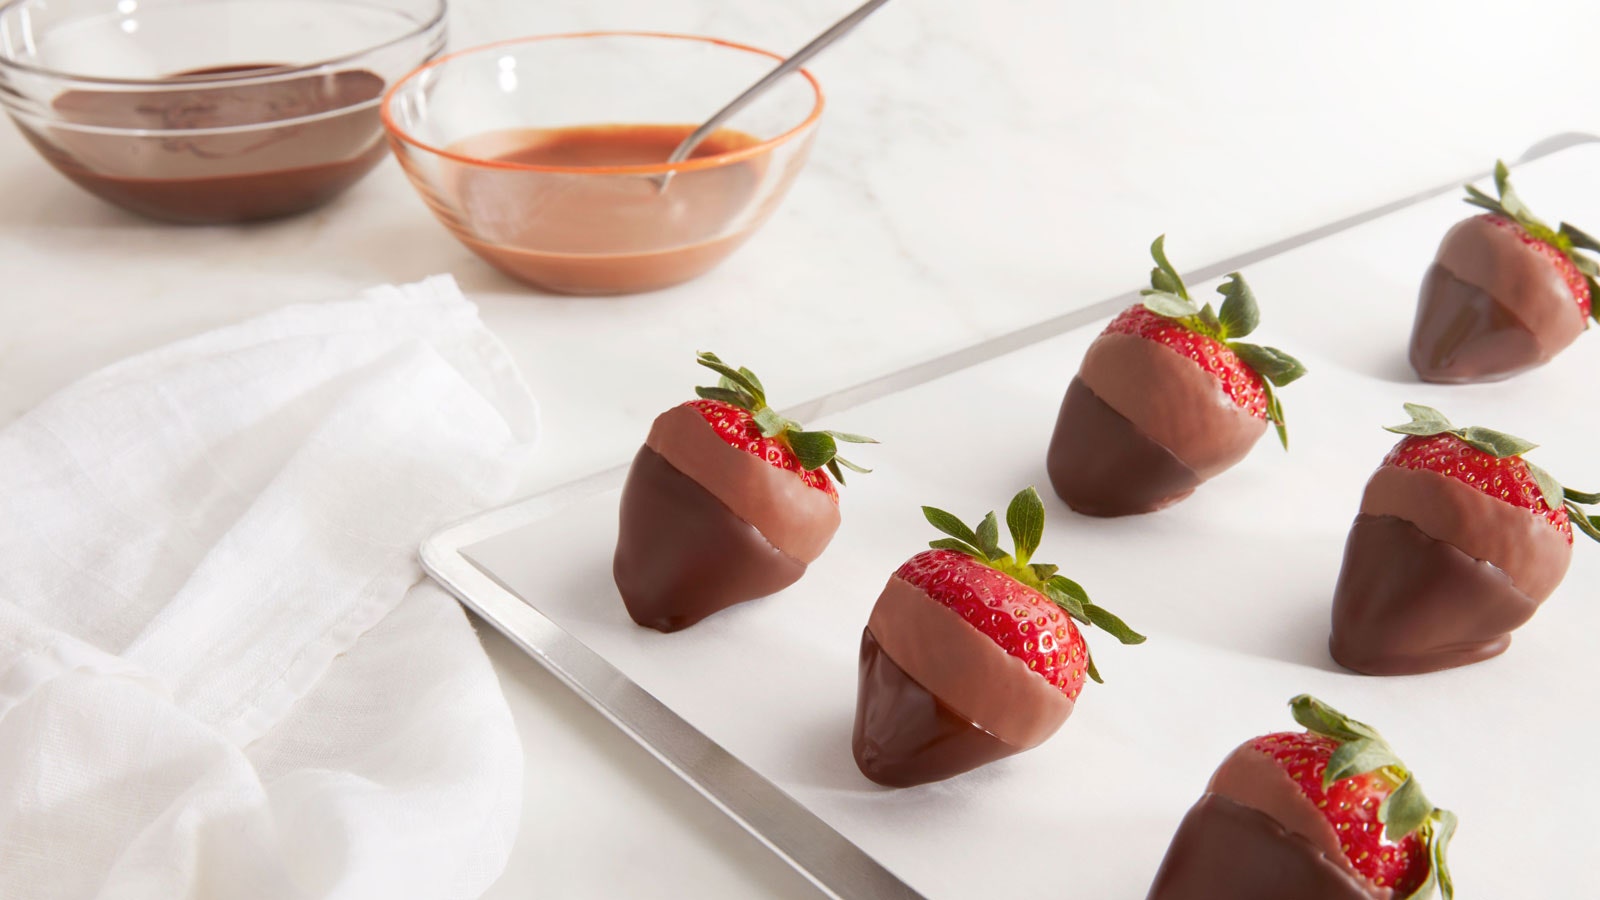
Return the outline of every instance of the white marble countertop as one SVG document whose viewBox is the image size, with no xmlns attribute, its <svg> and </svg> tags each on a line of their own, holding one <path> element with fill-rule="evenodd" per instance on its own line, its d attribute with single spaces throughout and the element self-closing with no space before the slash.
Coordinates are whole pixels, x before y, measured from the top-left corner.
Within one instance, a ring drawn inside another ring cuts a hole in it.
<svg viewBox="0 0 1600 900">
<path fill-rule="evenodd" d="M 681 399 L 696 377 L 689 354 L 703 347 L 756 366 L 782 402 L 799 402 L 1131 288 L 1144 278 L 1148 240 L 1164 230 L 1179 268 L 1192 268 L 1483 168 L 1559 131 L 1600 131 L 1600 109 L 1577 101 L 1597 71 L 1589 45 L 1600 10 L 1584 0 L 1562 0 L 1536 7 L 1486 0 L 1397 4 L 1368 0 L 1316 7 L 1259 0 L 1094 4 L 1041 0 L 899 0 L 814 66 L 830 100 L 810 165 L 773 222 L 720 270 L 686 287 L 634 298 L 587 300 L 534 295 L 480 263 L 433 222 L 392 161 L 330 207 L 298 219 L 244 228 L 173 228 L 147 223 L 97 202 L 48 170 L 10 127 L 0 132 L 0 424 L 85 372 L 129 354 L 292 302 L 330 299 L 367 285 L 451 271 L 513 350 L 545 409 L 546 441 L 523 486 L 534 491 L 627 459 L 654 413 Z M 485 634 L 528 750 L 527 809 L 516 855 L 491 897 L 816 896 L 806 883 L 502 639 Z M 453 46 L 540 32 L 622 27 L 712 34 L 786 51 L 844 12 L 850 0 L 455 0 Z"/>
</svg>

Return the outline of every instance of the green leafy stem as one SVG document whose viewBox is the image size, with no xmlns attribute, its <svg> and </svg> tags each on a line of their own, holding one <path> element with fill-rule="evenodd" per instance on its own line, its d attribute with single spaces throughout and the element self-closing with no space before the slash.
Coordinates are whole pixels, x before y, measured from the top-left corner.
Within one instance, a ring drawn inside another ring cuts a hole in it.
<svg viewBox="0 0 1600 900">
<path fill-rule="evenodd" d="M 1498 458 L 1521 457 L 1539 445 L 1516 436 L 1477 426 L 1456 428 L 1444 414 L 1437 410 L 1420 404 L 1407 403 L 1403 406 L 1412 421 L 1396 426 L 1386 426 L 1385 430 L 1399 434 L 1426 437 L 1449 433 L 1476 449 Z M 1524 459 L 1524 464 L 1539 488 L 1546 504 L 1551 510 L 1566 509 L 1573 524 L 1581 533 L 1600 542 L 1600 518 L 1582 507 L 1600 504 L 1600 493 L 1587 493 L 1563 487 L 1551 474 L 1538 465 Z"/>
<path fill-rule="evenodd" d="M 1156 264 L 1151 273 L 1151 287 L 1141 291 L 1144 307 L 1157 314 L 1175 320 L 1187 328 L 1223 343 L 1261 377 L 1267 397 L 1269 420 L 1274 424 L 1281 443 L 1287 450 L 1288 440 L 1283 408 L 1275 388 L 1286 386 L 1306 374 L 1306 368 L 1298 360 L 1279 349 L 1237 340 L 1252 333 L 1259 325 L 1259 309 L 1255 296 L 1240 273 L 1232 272 L 1216 291 L 1224 297 L 1219 311 L 1209 303 L 1200 304 L 1191 297 L 1181 277 L 1166 257 L 1163 234 L 1152 243 L 1151 252 Z"/>
<path fill-rule="evenodd" d="M 1600 253 L 1600 241 L 1567 222 L 1561 222 L 1558 228 L 1553 228 L 1534 215 L 1513 189 L 1509 180 L 1509 169 L 1503 161 L 1496 161 L 1493 179 L 1498 197 L 1492 197 L 1472 184 L 1465 185 L 1467 196 L 1464 202 L 1511 220 L 1535 238 L 1556 247 L 1570 260 L 1588 282 L 1591 295 L 1590 315 L 1600 322 L 1600 261 L 1577 251 Z"/>
<path fill-rule="evenodd" d="M 1352 719 L 1310 695 L 1303 694 L 1291 699 L 1290 705 L 1295 720 L 1312 733 L 1340 742 L 1328 761 L 1323 777 L 1324 791 L 1338 781 L 1377 772 L 1394 787 L 1378 808 L 1378 819 L 1385 827 L 1385 837 L 1395 843 L 1416 832 L 1430 858 L 1429 875 L 1426 881 L 1404 900 L 1423 900 L 1431 896 L 1436 885 L 1445 900 L 1453 900 L 1453 885 L 1446 862 L 1447 847 L 1458 823 L 1454 813 L 1436 807 L 1427 799 L 1415 778 L 1380 734 L 1369 725 Z"/>
<path fill-rule="evenodd" d="M 859 435 L 834 431 L 806 431 L 799 422 L 784 417 L 768 405 L 764 387 L 753 371 L 744 367 L 732 368 L 712 352 L 698 352 L 696 359 L 697 363 L 721 375 L 717 386 L 698 386 L 694 389 L 699 397 L 730 404 L 751 413 L 763 436 L 780 440 L 792 449 L 801 466 L 809 472 L 825 467 L 841 485 L 846 482 L 841 467 L 863 474 L 871 471 L 838 455 L 838 442 L 865 444 L 878 443 L 874 439 Z"/>
<path fill-rule="evenodd" d="M 1030 562 L 1042 540 L 1045 516 L 1044 506 L 1036 490 L 1030 486 L 1013 497 L 1007 509 L 1006 522 L 1013 541 L 1014 553 L 1008 555 L 999 547 L 999 523 L 994 511 L 989 512 L 974 530 L 955 515 L 934 507 L 924 506 L 922 510 L 928 522 L 949 537 L 930 541 L 930 548 L 956 551 L 968 555 L 1040 592 L 1079 622 L 1102 629 L 1124 644 L 1142 644 L 1146 639 L 1109 611 L 1093 603 L 1081 585 L 1059 573 L 1059 566 Z M 1103 683 L 1090 654 L 1087 661 L 1087 674 L 1097 683 Z"/>
</svg>

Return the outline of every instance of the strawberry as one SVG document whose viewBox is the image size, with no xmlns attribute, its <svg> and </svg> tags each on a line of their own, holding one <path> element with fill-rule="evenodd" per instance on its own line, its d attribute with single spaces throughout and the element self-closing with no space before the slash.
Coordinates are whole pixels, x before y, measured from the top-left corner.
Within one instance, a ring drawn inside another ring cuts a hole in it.
<svg viewBox="0 0 1600 900">
<path fill-rule="evenodd" d="M 876 443 L 872 438 L 835 431 L 805 431 L 800 423 L 783 417 L 767 405 L 764 387 L 752 371 L 743 367 L 735 369 L 726 365 L 714 353 L 702 352 L 697 355 L 697 363 L 718 373 L 721 377 L 716 387 L 697 386 L 694 391 L 702 399 L 686 404 L 698 410 L 725 443 L 766 460 L 772 465 L 799 475 L 805 483 L 822 491 L 837 500 L 837 494 L 822 468 L 826 468 L 841 485 L 846 481 L 840 466 L 862 473 L 870 472 L 837 455 L 837 442 Z"/>
<path fill-rule="evenodd" d="M 991 511 L 975 530 L 942 509 L 923 507 L 925 519 L 945 535 L 897 569 L 876 604 L 863 635 L 861 674 L 853 748 L 858 766 L 869 779 L 891 786 L 906 786 L 944 779 L 1040 744 L 1063 724 L 1080 694 L 1086 677 L 1101 681 L 1079 626 L 1095 625 L 1130 645 L 1146 640 L 1111 613 L 1093 603 L 1081 586 L 1059 573 L 1056 566 L 1030 561 L 1043 536 L 1044 507 L 1031 486 L 1015 496 L 1006 510 L 1015 549 L 1011 555 L 999 549 L 999 521 Z"/>
<path fill-rule="evenodd" d="M 1461 221 L 1446 234 L 1423 281 L 1411 340 L 1410 361 L 1423 381 L 1458 383 L 1499 380 L 1546 362 L 1580 336 L 1591 317 L 1600 316 L 1594 302 L 1600 261 L 1581 251 L 1600 251 L 1600 242 L 1567 222 L 1554 229 L 1532 214 L 1512 188 L 1506 164 L 1498 161 L 1493 175 L 1498 197 L 1492 197 L 1472 185 L 1466 185 L 1466 202 L 1487 212 Z"/>
<path fill-rule="evenodd" d="M 1248 365 L 1228 344 L 1214 336 L 1193 329 L 1182 321 L 1157 313 L 1144 304 L 1130 307 L 1111 321 L 1103 334 L 1129 334 L 1167 346 L 1192 361 L 1213 378 L 1235 405 L 1259 419 L 1267 420 L 1269 386 L 1259 373 Z M 1273 421 L 1281 430 L 1283 426 L 1281 409 Z"/>
<path fill-rule="evenodd" d="M 824 467 L 806 468 L 787 439 L 780 435 L 766 436 L 751 410 L 726 401 L 701 399 L 685 403 L 698 412 L 725 443 L 762 459 L 774 466 L 797 475 L 805 484 L 824 493 L 837 503 L 839 494 Z M 837 468 L 838 464 L 853 465 L 835 456 L 826 464 Z M 843 483 L 842 472 L 839 481 Z"/>
<path fill-rule="evenodd" d="M 699 397 L 659 415 L 634 461 L 623 489 L 613 575 L 628 611 L 637 623 L 666 632 L 680 629 L 733 604 L 771 594 L 797 581 L 830 540 L 840 521 L 836 483 L 844 484 L 843 468 L 868 472 L 838 455 L 838 442 L 872 443 L 872 439 L 834 431 L 809 431 L 769 407 L 762 382 L 748 368 L 731 368 L 712 353 L 700 353 L 696 362 L 722 376 L 716 386 L 695 388 Z"/>
<path fill-rule="evenodd" d="M 1592 246 L 1594 242 L 1568 223 L 1561 224 L 1568 233 L 1552 232 L 1536 220 L 1524 222 L 1512 218 L 1512 214 L 1504 211 L 1504 198 L 1498 202 L 1490 201 L 1490 208 L 1498 210 L 1476 217 L 1500 229 L 1506 230 L 1544 259 L 1557 271 L 1583 316 L 1594 315 L 1592 274 L 1597 270 L 1593 260 L 1576 252 L 1578 244 L 1572 233 L 1579 234 L 1578 240 L 1585 241 L 1584 249 L 1600 249 Z M 1500 190 L 1503 196 L 1511 191 L 1509 183 L 1502 178 Z M 1477 191 L 1469 184 L 1468 191 Z"/>
<path fill-rule="evenodd" d="M 1384 457 L 1383 465 L 1419 471 L 1430 471 L 1458 481 L 1473 489 L 1545 520 L 1572 544 L 1572 518 L 1564 499 L 1551 503 L 1540 483 L 1539 469 L 1521 457 L 1513 444 L 1476 437 L 1469 441 L 1463 429 L 1442 431 L 1431 435 L 1418 434 L 1404 438 Z M 1446 421 L 1429 427 L 1448 427 Z"/>
<path fill-rule="evenodd" d="M 1392 890 L 1396 900 L 1425 900 L 1437 890 L 1447 900 L 1454 895 L 1445 855 L 1457 818 L 1428 801 L 1414 777 L 1378 732 L 1305 694 L 1290 700 L 1293 715 L 1306 731 L 1272 733 L 1246 742 L 1215 772 L 1206 794 L 1181 825 L 1150 895 L 1150 900 L 1196 896 L 1195 886 L 1211 892 L 1202 896 L 1315 897 L 1361 895 L 1371 888 Z M 1220 864 L 1233 868 L 1234 885 L 1194 884 L 1215 877 L 1209 866 Z M 1226 860 L 1197 860 L 1197 846 L 1228 851 Z M 1317 856 L 1334 861 L 1334 867 L 1316 865 Z M 1335 890 L 1342 883 L 1360 890 Z"/>
<path fill-rule="evenodd" d="M 1076 700 L 1087 677 L 1090 661 L 1086 642 L 1071 616 L 1041 591 L 975 557 L 950 549 L 929 549 L 910 558 L 894 574 L 954 612 L 1071 699 Z"/>
<path fill-rule="evenodd" d="M 1203 481 L 1234 465 L 1252 448 L 1270 421 L 1287 449 L 1283 408 L 1275 390 L 1303 376 L 1305 367 L 1283 351 L 1238 340 L 1254 332 L 1260 317 L 1255 297 L 1241 274 L 1234 273 L 1217 289 L 1224 299 L 1219 309 L 1195 301 L 1164 253 L 1164 235 L 1150 248 L 1156 264 L 1142 302 L 1116 316 L 1088 351 L 1064 398 L 1046 461 L 1054 490 L 1078 512 L 1107 517 L 1156 510 L 1186 497 Z"/>
<path fill-rule="evenodd" d="M 1583 507 L 1600 501 L 1600 496 L 1564 488 L 1548 473 L 1522 456 L 1536 445 L 1511 435 L 1481 427 L 1456 428 L 1442 413 L 1423 405 L 1405 404 L 1412 421 L 1386 429 L 1403 436 L 1369 481 L 1350 537 L 1335 594 L 1330 650 L 1341 665 L 1370 674 L 1397 674 L 1429 671 L 1477 662 L 1505 651 L 1510 631 L 1527 621 L 1559 584 L 1570 562 L 1574 529 L 1600 541 L 1600 524 Z"/>
<path fill-rule="evenodd" d="M 1407 896 L 1425 881 L 1429 869 L 1419 836 L 1414 831 L 1394 841 L 1387 836 L 1377 810 L 1398 785 L 1377 771 L 1325 783 L 1324 777 L 1333 754 L 1341 746 L 1337 739 L 1308 732 L 1268 734 L 1253 741 L 1252 748 L 1272 758 L 1295 782 L 1305 796 L 1337 830 L 1344 841 L 1341 846 L 1352 865 L 1377 886 L 1389 886 Z"/>
</svg>

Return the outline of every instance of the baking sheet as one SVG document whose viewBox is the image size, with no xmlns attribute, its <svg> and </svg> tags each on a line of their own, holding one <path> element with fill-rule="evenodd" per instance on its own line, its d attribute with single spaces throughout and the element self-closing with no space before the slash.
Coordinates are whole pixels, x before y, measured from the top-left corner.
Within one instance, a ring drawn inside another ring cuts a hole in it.
<svg viewBox="0 0 1600 900">
<path fill-rule="evenodd" d="M 680 718 L 759 774 L 911 888 L 932 898 L 1036 893 L 1141 898 L 1176 825 L 1228 750 L 1252 735 L 1293 727 L 1284 701 L 1305 690 L 1381 728 L 1417 772 L 1432 799 L 1462 816 L 1451 865 L 1466 897 L 1579 896 L 1600 838 L 1586 811 L 1600 804 L 1590 749 L 1600 730 L 1586 714 L 1600 698 L 1590 644 L 1600 617 L 1594 603 L 1600 548 L 1580 545 L 1564 585 L 1501 658 L 1461 670 L 1407 678 L 1369 679 L 1338 670 L 1325 651 L 1329 602 L 1347 530 L 1366 478 L 1396 438 L 1378 427 L 1403 420 L 1403 400 L 1437 405 L 1460 424 L 1487 424 L 1546 444 L 1532 458 L 1577 488 L 1600 486 L 1599 429 L 1589 383 L 1598 339 L 1588 334 L 1552 365 L 1499 385 L 1448 387 L 1419 385 L 1404 360 L 1417 283 L 1445 229 L 1470 211 L 1452 192 L 1250 266 L 1244 270 L 1264 309 L 1258 339 L 1300 356 L 1312 373 L 1283 391 L 1293 448 L 1287 455 L 1266 437 L 1246 460 L 1170 511 L 1108 522 L 1074 515 L 1049 492 L 1042 461 L 1061 393 L 1104 320 L 807 424 L 872 434 L 884 442 L 854 455 L 877 470 L 842 489 L 844 522 L 831 548 L 796 586 L 778 595 L 731 609 L 679 634 L 661 635 L 630 623 L 609 577 L 617 492 L 571 491 L 538 505 L 535 522 L 495 519 L 507 531 L 465 547 L 464 555 Z M 1039 749 L 944 783 L 899 791 L 876 787 L 857 773 L 849 752 L 859 637 L 874 599 L 891 571 L 934 536 L 917 507 L 933 503 L 973 521 L 1031 483 L 1047 500 L 1047 533 L 1037 559 L 1055 563 L 1151 640 L 1131 649 L 1088 631 L 1106 685 L 1089 685 L 1063 731 Z M 1538 213 L 1583 224 L 1600 222 L 1600 147 L 1582 144 L 1516 168 L 1516 187 Z M 1170 235 L 1169 251 L 1182 260 L 1183 235 Z M 697 376 L 686 358 L 684 394 Z"/>
</svg>

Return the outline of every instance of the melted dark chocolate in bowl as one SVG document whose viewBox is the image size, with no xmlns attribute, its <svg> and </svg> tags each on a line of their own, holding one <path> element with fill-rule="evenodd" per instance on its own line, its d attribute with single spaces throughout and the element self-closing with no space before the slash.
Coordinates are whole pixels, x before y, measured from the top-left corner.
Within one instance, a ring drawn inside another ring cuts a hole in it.
<svg viewBox="0 0 1600 900">
<path fill-rule="evenodd" d="M 1439 383 L 1469 383 L 1501 380 L 1542 364 L 1548 358 L 1534 334 L 1504 305 L 1478 287 L 1461 281 L 1437 262 L 1430 267 L 1422 283 L 1410 347 L 1410 363 L 1423 381 Z"/>
<path fill-rule="evenodd" d="M 798 581 L 807 566 L 775 548 L 757 529 L 745 522 L 702 487 L 647 446 L 637 453 L 624 485 L 620 505 L 619 533 L 613 564 L 613 576 L 630 616 L 640 625 L 666 632 L 681 630 L 728 606 L 772 594 Z"/>
<path fill-rule="evenodd" d="M 1085 515 L 1112 517 L 1156 511 L 1189 496 L 1202 480 L 1165 447 L 1153 440 L 1101 399 L 1075 375 L 1067 390 L 1047 454 L 1047 474 L 1056 493 L 1074 510 Z"/>
<path fill-rule="evenodd" d="M 697 277 L 733 252 L 771 212 L 783 191 L 769 192 L 766 207 L 755 209 L 768 162 L 763 155 L 702 169 L 678 172 L 663 192 L 652 176 L 603 174 L 582 169 L 662 163 L 695 125 L 603 125 L 545 129 L 516 129 L 484 133 L 450 145 L 449 153 L 488 161 L 488 165 L 456 164 L 445 202 L 432 201 L 442 220 L 469 249 L 508 275 L 547 290 L 576 294 L 615 294 L 655 290 Z M 720 155 L 757 146 L 759 137 L 722 128 L 697 147 L 692 158 Z M 499 163 L 565 168 L 570 171 L 542 171 L 495 166 Z M 793 178 L 793 169 L 779 177 Z"/>
<path fill-rule="evenodd" d="M 376 101 L 385 87 L 381 76 L 358 70 L 307 75 L 273 83 L 205 84 L 186 90 L 74 90 L 59 95 L 52 105 L 63 126 L 38 128 L 18 122 L 25 136 L 54 167 L 92 194 L 144 216 L 186 224 L 214 224 L 270 218 L 301 212 L 327 202 L 367 173 L 386 154 Z M 199 77 L 275 71 L 280 65 L 224 66 L 178 73 L 168 79 L 176 85 Z M 151 131 L 147 134 L 80 130 L 71 126 Z M 173 130 L 224 130 L 197 134 L 161 134 Z"/>
<path fill-rule="evenodd" d="M 1021 751 L 958 715 L 911 677 L 882 650 L 870 630 L 864 628 L 860 652 L 859 686 L 852 749 L 858 767 L 869 780 L 890 787 L 907 787 L 950 778 Z"/>
<path fill-rule="evenodd" d="M 1498 567 L 1471 557 L 1452 545 L 1429 537 L 1411 523 L 1397 517 L 1360 514 L 1352 526 L 1334 596 L 1330 653 L 1339 664 L 1361 673 L 1373 675 L 1418 674 L 1471 664 L 1499 655 L 1510 645 L 1510 632 L 1530 619 L 1540 605 L 1516 588 Z"/>
<path fill-rule="evenodd" d="M 1304 838 L 1286 831 L 1271 817 L 1219 795 L 1208 793 L 1190 809 L 1176 832 L 1146 900 L 1371 900 L 1372 895 L 1361 882 Z"/>
</svg>

